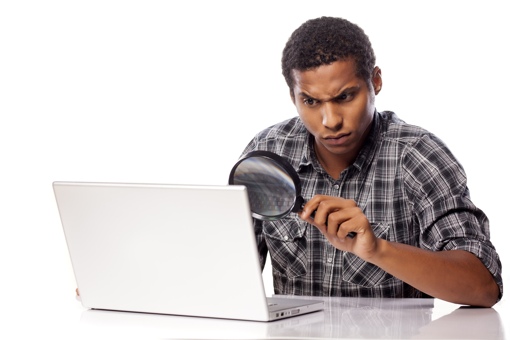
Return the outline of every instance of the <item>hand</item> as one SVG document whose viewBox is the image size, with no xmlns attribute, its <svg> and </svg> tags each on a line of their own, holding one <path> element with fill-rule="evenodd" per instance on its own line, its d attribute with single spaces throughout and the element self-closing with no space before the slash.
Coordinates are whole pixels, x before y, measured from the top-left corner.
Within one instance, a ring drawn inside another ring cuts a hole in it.
<svg viewBox="0 0 510 340">
<path fill-rule="evenodd" d="M 317 195 L 310 199 L 305 205 L 299 214 L 300 218 L 313 225 L 321 232 L 334 247 L 341 250 L 351 252 L 365 260 L 369 259 L 375 252 L 377 248 L 377 239 L 374 234 L 370 224 L 368 220 L 362 211 L 353 200 L 348 200 L 343 198 L 321 195 Z M 348 233 L 355 233 L 356 237 L 350 237 Z"/>
<path fill-rule="evenodd" d="M 76 293 L 75 298 L 76 300 L 81 302 L 81 298 L 80 293 L 78 288 L 77 287 L 75 291 Z"/>
</svg>

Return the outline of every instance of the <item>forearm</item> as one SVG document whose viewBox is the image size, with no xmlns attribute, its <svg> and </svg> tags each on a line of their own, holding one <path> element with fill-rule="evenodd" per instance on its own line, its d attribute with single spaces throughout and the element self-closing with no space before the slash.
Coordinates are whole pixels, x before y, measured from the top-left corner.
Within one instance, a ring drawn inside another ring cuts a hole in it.
<svg viewBox="0 0 510 340">
<path fill-rule="evenodd" d="M 377 239 L 377 250 L 371 258 L 366 260 L 378 266 L 387 272 L 429 295 L 454 303 L 486 307 L 491 307 L 496 303 L 499 295 L 499 289 L 492 276 L 479 259 L 474 255 L 466 251 L 458 250 L 434 252 L 403 244 Z"/>
</svg>

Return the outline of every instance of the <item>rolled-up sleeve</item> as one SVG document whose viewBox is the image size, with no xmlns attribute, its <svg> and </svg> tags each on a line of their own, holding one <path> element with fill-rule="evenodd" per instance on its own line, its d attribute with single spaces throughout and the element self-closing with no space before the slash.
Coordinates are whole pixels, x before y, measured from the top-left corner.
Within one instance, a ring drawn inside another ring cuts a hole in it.
<svg viewBox="0 0 510 340">
<path fill-rule="evenodd" d="M 427 134 L 408 147 L 404 160 L 404 168 L 406 172 L 406 187 L 408 198 L 413 204 L 414 215 L 420 227 L 420 247 L 434 251 L 449 250 L 465 250 L 477 256 L 493 276 L 500 289 L 500 299 L 503 293 L 502 265 L 498 254 L 490 239 L 489 221 L 485 213 L 481 210 L 471 201 L 465 173 L 463 168 L 443 143 L 436 136 Z"/>
</svg>

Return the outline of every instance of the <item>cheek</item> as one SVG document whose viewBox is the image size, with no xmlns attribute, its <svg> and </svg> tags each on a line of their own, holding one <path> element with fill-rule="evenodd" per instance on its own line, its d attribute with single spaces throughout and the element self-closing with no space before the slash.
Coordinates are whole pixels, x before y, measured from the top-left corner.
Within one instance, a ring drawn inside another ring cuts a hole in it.
<svg viewBox="0 0 510 340">
<path fill-rule="evenodd" d="M 367 96 L 361 96 L 359 100 L 356 105 L 358 114 L 358 120 L 362 122 L 365 121 L 370 118 L 374 110 L 374 97 L 369 94 L 365 95 Z"/>
<path fill-rule="evenodd" d="M 359 125 L 360 129 L 364 134 L 365 131 L 370 125 L 373 119 L 374 111 L 374 107 L 371 105 L 367 105 L 365 110 L 364 110 L 360 116 L 359 121 Z"/>
<path fill-rule="evenodd" d="M 364 130 L 366 126 L 370 124 L 373 111 L 373 106 L 368 103 L 369 98 L 365 96 L 351 103 L 349 107 L 345 109 L 343 119 L 344 117 L 344 125 L 350 129 L 355 130 Z"/>
</svg>

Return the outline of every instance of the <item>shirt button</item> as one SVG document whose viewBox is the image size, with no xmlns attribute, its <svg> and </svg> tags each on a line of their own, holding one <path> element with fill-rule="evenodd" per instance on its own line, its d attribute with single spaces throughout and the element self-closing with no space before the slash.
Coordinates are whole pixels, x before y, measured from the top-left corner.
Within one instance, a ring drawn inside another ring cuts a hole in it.
<svg viewBox="0 0 510 340">
<path fill-rule="evenodd" d="M 339 188 L 339 185 L 337 184 L 336 184 L 332 187 L 336 190 L 340 189 Z"/>
<path fill-rule="evenodd" d="M 285 242 L 286 241 L 290 238 L 286 235 L 284 237 Z"/>
<path fill-rule="evenodd" d="M 330 263 L 334 260 L 332 258 L 328 258 L 327 261 L 329 263 Z"/>
</svg>

